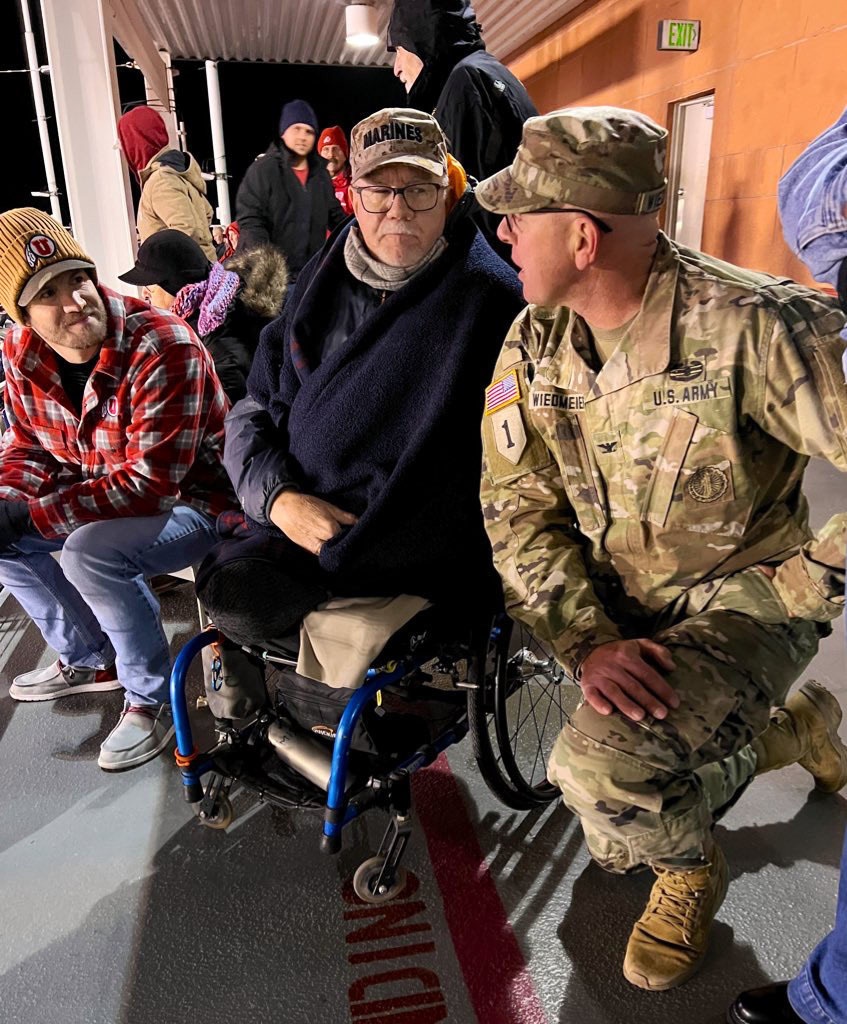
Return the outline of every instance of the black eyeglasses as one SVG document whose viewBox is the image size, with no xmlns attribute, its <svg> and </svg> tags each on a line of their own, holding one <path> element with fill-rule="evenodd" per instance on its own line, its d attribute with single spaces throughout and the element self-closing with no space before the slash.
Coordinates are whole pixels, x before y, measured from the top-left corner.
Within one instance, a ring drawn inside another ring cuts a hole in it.
<svg viewBox="0 0 847 1024">
<path fill-rule="evenodd" d="M 506 224 L 510 232 L 516 232 L 514 216 L 527 216 L 552 213 L 575 213 L 580 214 L 586 217 L 600 229 L 602 233 L 606 234 L 611 233 L 613 229 L 605 222 L 589 211 L 579 208 L 562 208 L 549 207 L 531 211 L 517 215 L 505 215 Z"/>
<path fill-rule="evenodd" d="M 425 212 L 434 208 L 437 204 L 440 192 L 446 190 L 446 186 L 429 183 L 414 183 L 397 189 L 389 186 L 352 186 L 353 190 L 359 194 L 364 208 L 367 212 L 375 214 L 386 213 L 393 206 L 395 195 L 400 195 L 409 209 L 415 212 Z"/>
</svg>

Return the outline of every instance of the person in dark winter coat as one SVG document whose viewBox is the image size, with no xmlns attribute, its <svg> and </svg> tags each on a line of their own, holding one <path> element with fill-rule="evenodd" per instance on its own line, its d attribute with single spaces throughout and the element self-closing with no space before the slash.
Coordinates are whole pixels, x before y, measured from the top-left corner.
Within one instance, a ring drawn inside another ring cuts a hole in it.
<svg viewBox="0 0 847 1024">
<path fill-rule="evenodd" d="M 279 125 L 280 139 L 272 143 L 264 154 L 250 166 L 237 192 L 236 211 L 240 232 L 240 246 L 245 249 L 262 244 L 272 244 L 284 254 L 292 281 L 309 260 L 322 246 L 328 229 L 333 229 L 346 218 L 326 170 L 326 162 L 314 151 L 318 127 L 315 114 L 309 103 L 295 99 L 283 107 Z"/>
<path fill-rule="evenodd" d="M 178 231 L 164 230 L 151 237 L 140 248 L 135 266 L 119 278 L 127 283 L 145 287 L 152 305 L 172 312 L 186 321 L 210 351 L 223 389 L 232 403 L 246 396 L 246 382 L 262 329 L 279 314 L 287 286 L 288 276 L 284 258 L 274 247 L 267 245 L 236 253 L 224 264 L 210 263 L 194 240 Z"/>
<path fill-rule="evenodd" d="M 504 335 L 523 303 L 516 274 L 491 249 L 469 216 L 473 200 L 463 169 L 448 156 L 443 134 L 432 116 L 408 109 L 385 109 L 359 123 L 352 131 L 351 157 L 355 219 L 339 230 L 302 272 L 280 318 L 264 331 L 248 383 L 248 397 L 234 407 L 228 419 L 225 462 L 245 513 L 218 528 L 233 537 L 217 546 L 198 573 L 198 593 L 226 635 L 240 643 L 269 643 L 329 594 L 353 596 L 412 594 L 478 611 L 484 597 L 494 602 L 499 594 L 478 500 L 481 448 L 479 425 L 486 385 Z"/>
<path fill-rule="evenodd" d="M 479 180 L 489 177 L 511 162 L 521 141 L 523 122 L 538 113 L 522 83 L 502 64 L 486 51 L 471 0 L 395 0 L 388 30 L 388 49 L 395 51 L 394 71 L 406 87 L 410 106 L 433 113 L 447 136 L 450 151 L 470 175 Z M 490 244 L 504 259 L 510 259 L 510 249 L 496 237 L 498 218 L 478 208 L 474 216 Z"/>
</svg>

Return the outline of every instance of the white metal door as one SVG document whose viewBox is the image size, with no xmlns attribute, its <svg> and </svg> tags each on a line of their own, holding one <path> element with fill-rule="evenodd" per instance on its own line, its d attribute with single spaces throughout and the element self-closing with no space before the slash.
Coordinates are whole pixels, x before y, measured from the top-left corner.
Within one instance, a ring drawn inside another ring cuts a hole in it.
<svg viewBox="0 0 847 1024">
<path fill-rule="evenodd" d="M 714 95 L 710 95 L 676 103 L 674 111 L 672 145 L 669 173 L 669 203 L 666 224 L 669 236 L 687 246 L 697 249 L 701 245 L 714 111 Z"/>
</svg>

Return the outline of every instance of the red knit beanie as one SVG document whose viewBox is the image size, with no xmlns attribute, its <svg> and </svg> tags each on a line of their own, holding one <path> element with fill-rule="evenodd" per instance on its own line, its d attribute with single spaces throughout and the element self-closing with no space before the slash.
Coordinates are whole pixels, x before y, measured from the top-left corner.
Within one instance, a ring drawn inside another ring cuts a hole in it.
<svg viewBox="0 0 847 1024">
<path fill-rule="evenodd" d="M 169 140 L 166 125 L 160 114 L 150 106 L 140 105 L 130 110 L 119 119 L 117 128 L 121 147 L 129 165 L 138 178 L 141 171 L 158 152 L 168 145 Z"/>
<path fill-rule="evenodd" d="M 323 147 L 330 145 L 337 145 L 343 152 L 345 159 L 349 156 L 349 147 L 347 139 L 341 127 L 336 125 L 323 130 L 320 134 L 317 146 L 318 154 Z"/>
</svg>

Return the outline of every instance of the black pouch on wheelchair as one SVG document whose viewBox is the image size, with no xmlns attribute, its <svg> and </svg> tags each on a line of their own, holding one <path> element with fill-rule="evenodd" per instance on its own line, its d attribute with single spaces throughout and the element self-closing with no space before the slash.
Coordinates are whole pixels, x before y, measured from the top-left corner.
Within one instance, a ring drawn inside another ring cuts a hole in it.
<svg viewBox="0 0 847 1024">
<path fill-rule="evenodd" d="M 254 714 L 267 703 L 264 668 L 260 660 L 248 654 L 238 646 L 223 638 L 211 650 L 213 659 L 220 656 L 220 665 L 214 666 L 211 673 L 205 673 L 205 687 L 208 707 L 216 719 L 245 719 Z"/>
<path fill-rule="evenodd" d="M 361 753 L 390 758 L 409 755 L 421 746 L 430 743 L 464 713 L 464 702 L 459 705 L 415 696 L 406 683 L 382 691 L 381 705 L 371 701 L 366 704 L 353 732 L 350 749 Z M 300 675 L 292 669 L 268 665 L 267 686 L 278 707 L 297 724 L 316 735 L 332 740 L 348 703 L 357 690 L 350 688 L 335 688 Z"/>
<path fill-rule="evenodd" d="M 331 687 L 301 675 L 291 668 L 269 664 L 267 668 L 267 687 L 272 696 L 275 694 L 277 704 L 296 724 L 318 736 L 333 739 L 347 704 L 355 693 L 356 689 Z M 378 750 L 375 737 L 371 733 L 367 725 L 374 715 L 367 707 L 355 728 L 352 739 L 352 749 L 373 755 Z"/>
</svg>

